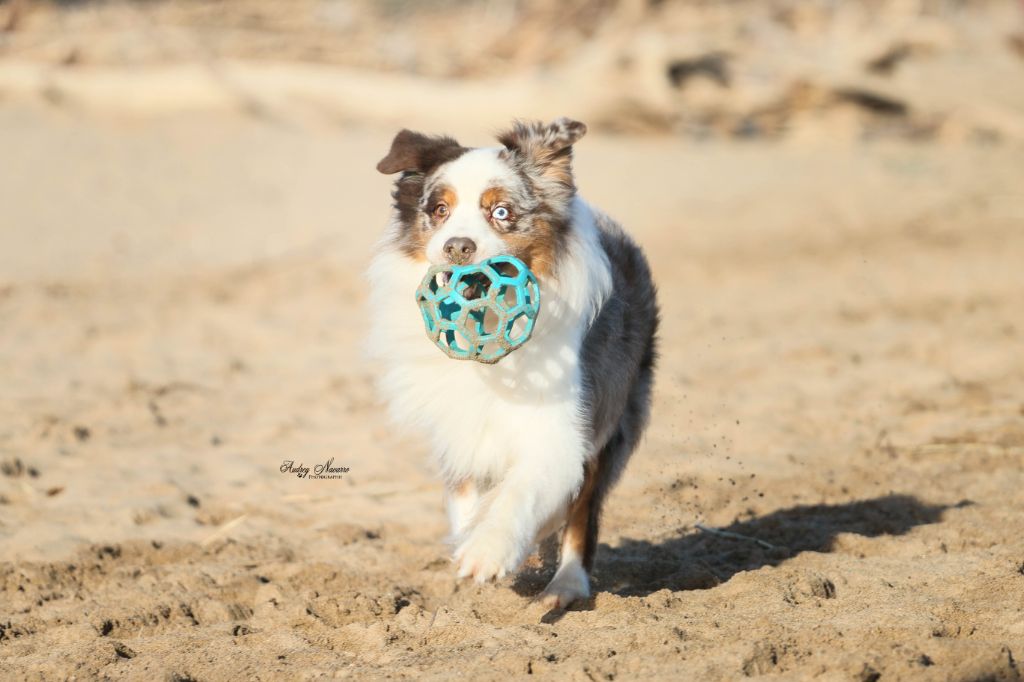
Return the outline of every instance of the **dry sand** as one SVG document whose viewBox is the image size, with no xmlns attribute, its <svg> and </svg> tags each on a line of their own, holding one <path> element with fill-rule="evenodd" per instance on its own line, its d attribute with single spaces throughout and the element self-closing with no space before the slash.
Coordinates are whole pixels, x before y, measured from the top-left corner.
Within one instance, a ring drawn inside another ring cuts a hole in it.
<svg viewBox="0 0 1024 682">
<path fill-rule="evenodd" d="M 320 65 L 257 65 L 237 31 L 211 49 L 241 62 L 217 73 L 247 84 L 221 107 L 185 60 L 119 69 L 118 41 L 98 32 L 114 3 L 54 16 L 32 7 L 0 67 L 0 679 L 110 679 L 511 678 L 735 680 L 1020 680 L 1024 674 L 1024 237 L 1023 90 L 1009 85 L 1024 63 L 973 23 L 890 22 L 884 34 L 868 31 L 845 67 L 820 58 L 830 41 L 799 30 L 802 13 L 784 17 L 803 42 L 757 32 L 758 40 L 801 47 L 762 63 L 763 50 L 738 51 L 737 82 L 727 93 L 689 86 L 671 102 L 700 119 L 615 114 L 578 145 L 580 192 L 623 222 L 647 250 L 661 291 L 663 331 L 652 426 L 606 509 L 591 601 L 550 614 L 531 602 L 552 572 L 550 551 L 499 585 L 456 584 L 448 557 L 441 493 L 421 441 L 389 425 L 372 387 L 377 368 L 363 360 L 364 269 L 388 213 L 389 180 L 372 170 L 389 145 L 394 109 L 373 117 L 311 104 L 303 96 L 357 81 Z M 863 77 L 914 104 L 903 114 L 849 111 L 834 98 L 862 59 L 909 35 L 910 75 Z M 467 80 L 458 92 L 478 104 L 445 126 L 466 144 L 488 144 L 484 131 L 552 107 L 527 85 L 507 107 L 479 106 L 488 88 Z M 380 80 L 361 74 L 365 108 L 430 90 L 431 82 L 399 73 Z M 330 461 L 350 470 L 337 480 L 303 480 L 278 470 L 288 459 L 309 466 Z M 556 66 L 552 84 L 579 82 L 575 67 L 554 55 L 508 57 Z M 720 134 L 780 115 L 788 135 Z M 677 135 L 612 136 L 636 119 Z M 955 107 L 961 83 L 992 95 Z M 46 34 L 53 16 L 83 31 Z M 438 111 L 416 111 L 405 124 L 426 125 Z M 771 93 L 749 100 L 760 73 Z M 710 9 L 710 26 L 737 20 Z M 799 64 L 816 66 L 816 77 L 801 81 Z M 423 67 L 451 77 L 449 64 Z"/>
<path fill-rule="evenodd" d="M 293 129 L 245 119 L 175 117 L 117 126 L 51 111 L 10 106 L 0 111 L 0 146 L 14 163 L 1 165 L 0 300 L 0 494 L 0 677 L 12 679 L 315 677 L 496 676 L 549 673 L 585 679 L 679 676 L 713 681 L 765 674 L 784 679 L 1019 679 L 1024 647 L 1024 367 L 1021 361 L 1024 284 L 1020 149 L 998 147 L 722 145 L 593 136 L 580 143 L 577 164 L 583 193 L 623 220 L 650 252 L 664 307 L 663 345 L 652 427 L 607 510 L 592 602 L 563 614 L 545 614 L 529 602 L 550 570 L 535 561 L 523 576 L 496 586 L 456 585 L 442 540 L 445 517 L 423 444 L 390 428 L 372 391 L 373 368 L 360 361 L 362 270 L 387 211 L 388 180 L 371 172 L 389 137 L 376 130 Z M 351 471 L 340 480 L 309 481 L 278 472 L 284 459 L 316 464 L 331 458 Z M 700 522 L 760 541 L 713 536 L 694 528 Z"/>
</svg>

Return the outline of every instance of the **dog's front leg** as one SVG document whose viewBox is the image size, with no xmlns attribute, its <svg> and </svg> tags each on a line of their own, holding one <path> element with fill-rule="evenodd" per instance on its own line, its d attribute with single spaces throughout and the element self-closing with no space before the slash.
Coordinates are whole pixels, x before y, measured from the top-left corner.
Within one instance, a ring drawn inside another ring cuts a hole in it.
<svg viewBox="0 0 1024 682">
<path fill-rule="evenodd" d="M 529 432 L 522 434 L 514 462 L 507 474 L 489 496 L 490 500 L 476 524 L 454 553 L 459 577 L 471 577 L 480 583 L 514 572 L 526 558 L 536 542 L 539 531 L 556 515 L 564 515 L 570 501 L 579 490 L 584 476 L 584 444 L 578 429 L 572 428 L 573 418 L 559 420 L 548 417 L 548 424 L 534 422 Z"/>
<path fill-rule="evenodd" d="M 459 541 L 472 524 L 479 502 L 479 493 L 475 482 L 470 478 L 464 478 L 453 484 L 446 485 L 446 509 L 449 517 L 450 529 L 450 541 L 454 542 Z"/>
</svg>

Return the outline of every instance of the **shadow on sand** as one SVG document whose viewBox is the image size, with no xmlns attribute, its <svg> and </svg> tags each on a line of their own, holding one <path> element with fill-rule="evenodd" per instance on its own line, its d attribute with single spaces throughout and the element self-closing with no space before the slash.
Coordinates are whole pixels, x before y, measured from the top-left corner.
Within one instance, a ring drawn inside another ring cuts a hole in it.
<svg viewBox="0 0 1024 682">
<path fill-rule="evenodd" d="M 719 530 L 752 539 L 729 538 L 692 528 L 682 529 L 680 535 L 658 542 L 625 538 L 617 548 L 601 544 L 598 550 L 593 579 L 593 592 L 608 592 L 623 596 L 644 596 L 663 589 L 682 590 L 708 589 L 727 581 L 736 573 L 779 564 L 802 552 L 830 552 L 839 533 L 853 533 L 868 537 L 904 534 L 916 526 L 940 522 L 946 509 L 973 504 L 967 500 L 954 505 L 929 505 L 909 495 L 891 495 L 873 499 L 832 505 L 801 505 L 732 524 Z M 553 574 L 556 548 L 552 541 L 542 547 L 543 568 L 524 569 L 516 579 L 513 588 L 521 596 L 533 596 L 540 592 Z M 571 608 L 586 610 L 592 607 L 592 601 Z"/>
</svg>

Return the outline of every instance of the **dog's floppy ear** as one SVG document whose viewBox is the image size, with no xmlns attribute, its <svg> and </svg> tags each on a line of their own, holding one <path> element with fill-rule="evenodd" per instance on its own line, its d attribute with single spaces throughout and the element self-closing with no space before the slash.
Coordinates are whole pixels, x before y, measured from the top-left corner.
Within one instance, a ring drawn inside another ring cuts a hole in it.
<svg viewBox="0 0 1024 682">
<path fill-rule="evenodd" d="M 572 186 L 571 163 L 572 145 L 585 135 L 587 128 L 585 124 L 562 116 L 551 123 L 515 121 L 511 129 L 499 135 L 498 139 L 510 153 L 532 167 L 533 171 L 545 177 Z"/>
<path fill-rule="evenodd" d="M 443 163 L 455 159 L 467 150 L 451 137 L 441 136 L 427 136 L 404 128 L 395 136 L 389 152 L 376 166 L 377 170 L 385 175 L 400 172 L 410 172 L 427 173 Z"/>
</svg>

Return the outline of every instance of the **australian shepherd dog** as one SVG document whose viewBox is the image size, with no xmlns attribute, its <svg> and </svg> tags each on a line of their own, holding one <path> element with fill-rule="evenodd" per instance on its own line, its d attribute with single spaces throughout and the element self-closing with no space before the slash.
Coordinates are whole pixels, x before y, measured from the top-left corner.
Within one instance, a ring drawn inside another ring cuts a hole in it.
<svg viewBox="0 0 1024 682">
<path fill-rule="evenodd" d="M 637 445 L 649 417 L 658 321 L 656 291 L 645 255 L 618 224 L 577 195 L 572 166 L 572 146 L 586 133 L 586 125 L 563 117 L 549 124 L 518 122 L 498 137 L 499 147 L 467 148 L 451 138 L 401 130 L 377 168 L 383 174 L 396 174 L 393 212 L 369 270 L 372 322 L 371 349 L 385 367 L 379 386 L 395 421 L 418 428 L 427 438 L 445 486 L 457 575 L 484 582 L 514 573 L 542 540 L 561 529 L 559 564 L 540 599 L 556 609 L 590 596 L 590 572 L 594 562 L 602 504 Z M 501 254 L 521 259 L 539 280 L 542 303 L 530 341 L 494 365 L 450 359 L 427 339 L 414 294 L 430 265 L 474 263 Z"/>
</svg>

